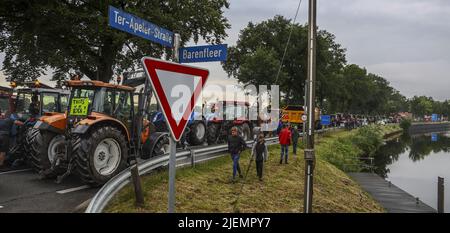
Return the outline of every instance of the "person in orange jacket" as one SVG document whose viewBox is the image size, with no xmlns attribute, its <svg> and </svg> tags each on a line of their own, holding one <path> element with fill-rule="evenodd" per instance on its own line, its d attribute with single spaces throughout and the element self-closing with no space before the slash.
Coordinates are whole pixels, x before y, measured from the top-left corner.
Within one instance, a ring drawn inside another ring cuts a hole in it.
<svg viewBox="0 0 450 233">
<path fill-rule="evenodd" d="M 288 164 L 288 155 L 289 147 L 292 141 L 291 132 L 288 125 L 284 125 L 282 130 L 280 131 L 279 136 L 279 142 L 281 146 L 281 151 L 280 164 L 282 164 L 283 158 L 284 155 L 285 164 Z"/>
</svg>

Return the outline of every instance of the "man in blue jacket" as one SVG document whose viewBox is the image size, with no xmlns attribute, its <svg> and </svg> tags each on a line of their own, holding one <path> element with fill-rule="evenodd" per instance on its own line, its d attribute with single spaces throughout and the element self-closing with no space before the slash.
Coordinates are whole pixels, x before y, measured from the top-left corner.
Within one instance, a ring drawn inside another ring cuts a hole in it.
<svg viewBox="0 0 450 233">
<path fill-rule="evenodd" d="M 240 178 L 243 178 L 239 164 L 240 154 L 247 147 L 245 142 L 242 137 L 239 136 L 238 133 L 237 127 L 233 127 L 231 130 L 231 136 L 228 137 L 228 149 L 231 155 L 231 157 L 233 161 L 233 173 L 232 182 L 235 182 L 236 173 L 238 172 Z"/>
</svg>

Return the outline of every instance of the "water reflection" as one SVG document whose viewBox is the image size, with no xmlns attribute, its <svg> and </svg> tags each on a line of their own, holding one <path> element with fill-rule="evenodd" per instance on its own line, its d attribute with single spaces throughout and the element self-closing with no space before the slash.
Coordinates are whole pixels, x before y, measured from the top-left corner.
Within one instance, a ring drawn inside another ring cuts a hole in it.
<svg viewBox="0 0 450 233">
<path fill-rule="evenodd" d="M 388 142 L 378 150 L 375 156 L 374 163 L 376 167 L 375 172 L 381 176 L 412 195 L 419 198 L 433 208 L 437 209 L 437 176 L 444 177 L 446 185 L 450 182 L 450 132 L 445 133 L 413 135 L 404 135 L 395 140 Z M 450 212 L 450 191 L 445 191 L 445 212 Z"/>
<path fill-rule="evenodd" d="M 387 175 L 390 171 L 388 167 L 399 159 L 399 156 L 407 152 L 410 159 L 415 162 L 421 161 L 426 157 L 430 155 L 442 152 L 449 153 L 450 151 L 450 133 L 439 133 L 416 135 L 411 136 L 405 134 L 394 140 L 388 142 L 377 151 L 374 161 L 376 168 L 375 172 L 384 178 L 387 178 Z"/>
</svg>

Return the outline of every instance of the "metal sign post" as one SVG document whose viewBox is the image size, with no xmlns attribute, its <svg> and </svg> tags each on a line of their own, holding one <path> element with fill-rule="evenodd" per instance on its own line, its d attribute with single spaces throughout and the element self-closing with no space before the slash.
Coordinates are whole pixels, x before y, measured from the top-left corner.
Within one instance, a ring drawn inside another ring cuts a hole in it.
<svg viewBox="0 0 450 233">
<path fill-rule="evenodd" d="M 170 137 L 170 148 L 169 169 L 169 187 L 168 208 L 168 213 L 175 213 L 175 204 L 176 200 L 175 195 L 175 186 L 176 164 L 176 145 L 177 143 L 173 137 Z M 174 47 L 173 51 L 174 55 L 174 61 L 177 62 L 179 61 L 179 51 L 180 43 L 181 37 L 180 39 L 180 34 L 176 33 L 174 37 Z"/>
<path fill-rule="evenodd" d="M 169 185 L 168 206 L 168 213 L 175 213 L 175 200 L 176 202 L 175 193 L 175 185 L 176 165 L 176 141 L 172 138 L 174 137 L 170 137 L 170 148 L 169 169 Z"/>
<path fill-rule="evenodd" d="M 314 137 L 315 93 L 316 60 L 316 0 L 309 0 L 309 15 L 308 24 L 309 28 L 308 37 L 308 61 L 307 84 L 306 92 L 307 104 L 307 118 L 306 131 L 305 160 L 304 205 L 304 213 L 312 213 L 313 179 L 313 174 L 315 162 Z"/>
</svg>

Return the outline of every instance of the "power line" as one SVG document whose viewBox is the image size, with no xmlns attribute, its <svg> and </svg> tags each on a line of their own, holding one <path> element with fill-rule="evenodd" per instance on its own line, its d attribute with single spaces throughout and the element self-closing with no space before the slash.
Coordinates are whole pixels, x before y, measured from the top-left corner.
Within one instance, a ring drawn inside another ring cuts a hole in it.
<svg viewBox="0 0 450 233">
<path fill-rule="evenodd" d="M 279 75 L 281 71 L 282 66 L 284 61 L 288 46 L 290 42 L 291 37 L 294 27 L 295 22 L 298 15 L 299 10 L 302 2 L 302 0 L 300 0 L 298 5 L 294 19 L 292 23 L 292 26 L 289 34 L 287 43 L 285 47 L 284 51 L 280 64 L 277 74 L 275 83 L 279 82 L 278 81 Z"/>
</svg>

